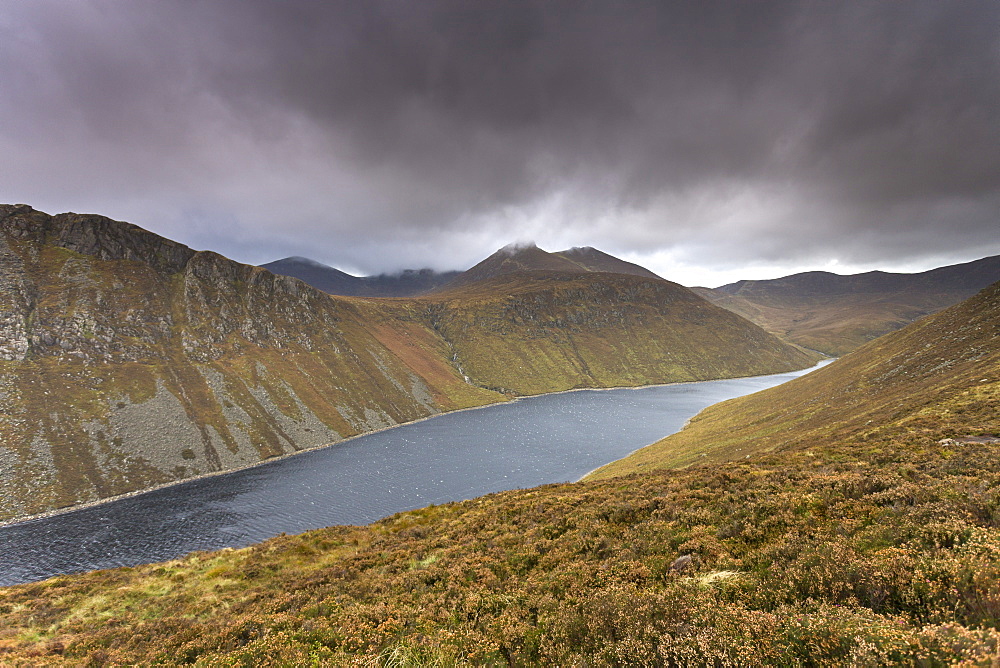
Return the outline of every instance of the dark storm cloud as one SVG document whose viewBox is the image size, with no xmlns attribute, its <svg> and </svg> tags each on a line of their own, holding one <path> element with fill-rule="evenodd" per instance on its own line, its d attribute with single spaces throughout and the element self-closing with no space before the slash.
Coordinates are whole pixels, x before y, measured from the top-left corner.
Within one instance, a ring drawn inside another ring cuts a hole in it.
<svg viewBox="0 0 1000 668">
<path fill-rule="evenodd" d="M 0 147 L 6 153 L 0 195 L 58 209 L 90 207 L 253 262 L 293 252 L 370 271 L 422 264 L 466 264 L 515 238 L 533 238 L 548 246 L 588 244 L 665 262 L 710 266 L 900 263 L 997 252 L 1000 203 L 1000 44 L 1000 5 L 994 2 L 720 2 L 716 3 L 448 2 L 99 1 L 68 3 L 41 1 L 10 4 L 0 22 Z"/>
</svg>

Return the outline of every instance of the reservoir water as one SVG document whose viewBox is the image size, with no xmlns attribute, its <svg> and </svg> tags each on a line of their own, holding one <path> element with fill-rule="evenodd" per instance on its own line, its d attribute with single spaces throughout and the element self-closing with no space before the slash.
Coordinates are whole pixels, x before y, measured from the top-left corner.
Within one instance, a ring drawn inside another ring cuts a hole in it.
<svg viewBox="0 0 1000 668">
<path fill-rule="evenodd" d="M 356 438 L 244 470 L 191 481 L 91 507 L 0 528 L 0 582 L 2 586 L 34 581 L 60 574 L 167 560 L 193 551 L 245 546 L 276 535 L 340 524 L 365 524 L 399 511 L 470 498 L 498 491 L 576 480 L 588 472 L 680 429 L 687 420 L 710 404 L 774 386 L 808 371 L 787 374 L 628 389 L 578 391 L 527 398 L 503 404 L 448 414 Z"/>
</svg>

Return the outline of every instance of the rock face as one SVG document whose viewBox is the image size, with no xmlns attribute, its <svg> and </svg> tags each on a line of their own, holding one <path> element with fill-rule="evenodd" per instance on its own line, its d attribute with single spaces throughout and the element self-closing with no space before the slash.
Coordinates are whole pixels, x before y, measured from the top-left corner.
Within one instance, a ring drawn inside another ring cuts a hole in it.
<svg viewBox="0 0 1000 668">
<path fill-rule="evenodd" d="M 201 474 L 235 468 L 440 412 L 505 400 L 508 396 L 589 386 L 627 385 L 775 372 L 809 365 L 810 359 L 747 322 L 666 281 L 595 273 L 581 277 L 525 275 L 470 287 L 466 292 L 409 300 L 369 300 L 327 295 L 298 280 L 234 262 L 212 252 L 198 252 L 129 224 L 91 215 L 48 215 L 24 205 L 4 205 L 0 215 L 0 520 L 104 498 Z"/>
</svg>

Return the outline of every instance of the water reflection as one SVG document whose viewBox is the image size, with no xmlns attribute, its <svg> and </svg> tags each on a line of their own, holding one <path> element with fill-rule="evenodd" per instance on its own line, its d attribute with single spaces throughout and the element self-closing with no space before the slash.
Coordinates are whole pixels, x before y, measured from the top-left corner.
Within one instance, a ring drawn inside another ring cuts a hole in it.
<svg viewBox="0 0 1000 668">
<path fill-rule="evenodd" d="M 680 429 L 687 419 L 713 403 L 776 385 L 802 373 L 635 389 L 584 391 L 530 398 L 496 406 L 450 414 L 359 438 L 239 472 L 189 482 L 91 508 L 0 528 L 0 586 L 32 581 L 64 573 L 166 560 L 192 551 L 244 546 L 275 535 L 337 524 L 364 524 L 396 512 L 516 488 L 578 479 L 587 472 Z"/>
</svg>

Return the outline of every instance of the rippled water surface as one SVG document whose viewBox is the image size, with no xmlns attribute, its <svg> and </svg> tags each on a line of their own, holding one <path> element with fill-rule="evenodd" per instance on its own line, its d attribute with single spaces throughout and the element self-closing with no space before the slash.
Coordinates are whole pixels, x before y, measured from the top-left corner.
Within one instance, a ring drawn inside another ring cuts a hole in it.
<svg viewBox="0 0 1000 668">
<path fill-rule="evenodd" d="M 291 533 L 337 524 L 364 524 L 396 512 L 510 489 L 576 480 L 591 470 L 680 429 L 686 420 L 713 403 L 773 386 L 805 372 L 769 376 L 631 389 L 580 391 L 529 398 L 494 406 L 449 414 L 357 438 L 249 469 L 185 483 L 89 508 L 0 528 L 0 586 L 32 581 L 57 574 L 151 562 L 177 557 L 192 551 L 244 546 L 284 532 Z"/>
</svg>

